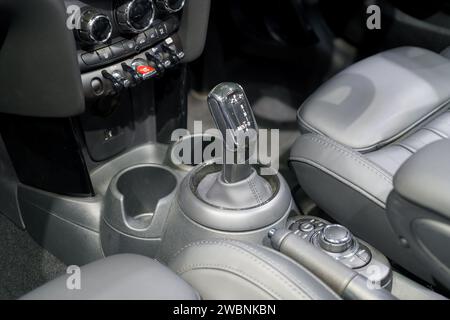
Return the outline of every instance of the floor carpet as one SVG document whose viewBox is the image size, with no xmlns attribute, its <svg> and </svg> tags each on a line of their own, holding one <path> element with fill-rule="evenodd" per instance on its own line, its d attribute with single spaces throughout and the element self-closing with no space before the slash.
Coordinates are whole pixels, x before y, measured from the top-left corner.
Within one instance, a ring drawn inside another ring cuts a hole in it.
<svg viewBox="0 0 450 320">
<path fill-rule="evenodd" d="M 0 299 L 16 299 L 47 282 L 64 273 L 66 269 L 65 265 L 47 251 L 40 247 L 25 231 L 21 230 L 5 217 L 0 214 Z"/>
</svg>

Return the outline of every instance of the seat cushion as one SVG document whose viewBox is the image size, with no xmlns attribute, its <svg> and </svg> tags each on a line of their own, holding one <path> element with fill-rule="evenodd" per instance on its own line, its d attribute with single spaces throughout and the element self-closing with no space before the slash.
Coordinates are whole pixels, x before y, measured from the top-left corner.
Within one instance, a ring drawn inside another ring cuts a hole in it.
<svg viewBox="0 0 450 320">
<path fill-rule="evenodd" d="M 122 254 L 109 257 L 84 266 L 80 270 L 81 288 L 69 290 L 67 286 L 69 275 L 62 276 L 44 285 L 21 298 L 27 300 L 149 300 L 164 300 L 168 299 L 195 300 L 199 298 L 197 292 L 184 281 L 169 269 L 155 260 L 142 256 L 127 254 Z"/>
<path fill-rule="evenodd" d="M 402 47 L 378 54 L 354 64 L 337 75 L 320 87 L 301 107 L 298 112 L 298 120 L 302 133 L 311 132 L 321 134 L 329 137 L 341 144 L 361 152 L 373 151 L 395 140 L 444 108 L 450 99 L 450 60 L 429 50 L 413 47 Z"/>
<path fill-rule="evenodd" d="M 203 299 L 223 299 L 242 300 L 265 299 L 297 299 L 301 300 L 340 299 L 333 291 L 319 279 L 299 264 L 287 257 L 269 248 L 233 240 L 211 240 L 192 243 L 178 252 L 169 264 L 176 273 L 198 290 Z"/>
</svg>

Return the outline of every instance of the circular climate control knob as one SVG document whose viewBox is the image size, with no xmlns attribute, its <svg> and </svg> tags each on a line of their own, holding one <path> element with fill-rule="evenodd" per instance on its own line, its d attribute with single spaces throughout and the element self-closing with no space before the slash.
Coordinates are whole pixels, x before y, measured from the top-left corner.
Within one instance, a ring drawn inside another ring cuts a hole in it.
<svg viewBox="0 0 450 320">
<path fill-rule="evenodd" d="M 185 1 L 186 0 L 156 0 L 156 3 L 159 9 L 167 11 L 169 13 L 174 13 L 179 11 L 184 7 Z"/>
<path fill-rule="evenodd" d="M 87 9 L 81 14 L 80 21 L 80 28 L 78 32 L 79 38 L 84 42 L 90 44 L 106 43 L 110 39 L 112 32 L 113 27 L 111 21 L 109 17 L 93 9 Z"/>
<path fill-rule="evenodd" d="M 122 2 L 122 4 L 116 8 L 115 14 L 117 23 L 121 31 L 125 33 L 139 33 L 144 31 L 150 27 L 154 19 L 155 15 L 155 10 L 154 5 L 152 0 L 134 0 L 130 1 Z"/>
<path fill-rule="evenodd" d="M 321 248 L 329 252 L 336 253 L 340 253 L 345 251 L 350 248 L 353 244 L 353 237 L 351 233 L 348 229 L 341 225 L 334 224 L 332 225 L 328 225 L 324 227 L 319 237 L 319 244 Z"/>
</svg>

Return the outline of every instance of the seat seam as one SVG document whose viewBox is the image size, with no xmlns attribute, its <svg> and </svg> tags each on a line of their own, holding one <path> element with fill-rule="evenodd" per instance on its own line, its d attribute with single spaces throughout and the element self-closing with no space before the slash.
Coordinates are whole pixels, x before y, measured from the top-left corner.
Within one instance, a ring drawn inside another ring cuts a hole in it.
<svg viewBox="0 0 450 320">
<path fill-rule="evenodd" d="M 345 156 L 353 160 L 361 165 L 381 178 L 387 182 L 392 183 L 392 179 L 386 176 L 384 172 L 375 167 L 375 164 L 370 163 L 360 155 L 354 154 L 345 148 L 340 147 L 338 144 L 334 144 L 331 140 L 330 141 L 326 141 L 318 139 L 317 137 L 309 136 L 308 138 L 311 140 L 324 146 L 324 147 L 333 149 L 339 152 Z M 322 139 L 324 138 L 328 140 L 329 138 L 325 137 L 319 137 Z M 294 159 L 296 158 L 291 158 Z"/>
<path fill-rule="evenodd" d="M 431 132 L 435 134 L 441 138 L 444 139 L 448 139 L 449 137 L 445 134 L 440 131 L 440 130 L 433 128 L 428 127 L 424 127 L 423 129 Z"/>
<path fill-rule="evenodd" d="M 398 142 L 394 145 L 398 145 L 401 146 L 405 149 L 409 151 L 410 153 L 415 154 L 417 151 L 417 149 L 413 147 L 406 143 L 404 142 L 406 141 L 400 141 L 402 142 Z"/>
<path fill-rule="evenodd" d="M 244 243 L 239 243 L 232 241 L 229 242 L 232 243 L 236 246 L 242 248 L 240 249 L 245 250 L 257 258 L 260 256 L 257 255 L 263 256 L 266 261 L 263 262 L 267 263 L 271 268 L 273 266 L 279 269 L 272 268 L 276 270 L 284 271 L 279 273 L 289 281 L 292 282 L 295 286 L 300 287 L 302 291 L 307 292 L 303 288 L 310 291 L 313 296 L 313 291 L 310 286 L 299 280 L 296 280 L 297 277 L 294 275 L 284 267 L 269 257 L 263 252 L 259 252 L 250 246 L 249 246 Z M 298 265 L 300 270 L 305 271 L 301 265 Z M 293 261 L 287 260 L 290 264 Z M 312 296 L 308 292 L 308 296 Z M 294 265 L 299 263 L 294 262 Z M 309 275 L 308 272 L 304 272 Z"/>
<path fill-rule="evenodd" d="M 236 275 L 246 280 L 262 289 L 268 293 L 273 297 L 277 299 L 281 300 L 281 295 L 274 290 L 269 288 L 265 285 L 259 281 L 249 275 L 248 274 L 234 268 L 221 264 L 209 264 L 203 263 L 205 264 L 190 264 L 185 266 L 181 269 L 179 269 L 176 273 L 181 276 L 183 274 L 194 271 L 200 269 L 214 269 L 222 271 L 226 271 Z"/>
<path fill-rule="evenodd" d="M 322 166 L 316 162 L 308 159 L 300 158 L 296 158 L 293 162 L 303 163 L 311 166 L 321 171 L 335 179 L 343 183 L 355 191 L 361 194 L 377 205 L 386 210 L 386 202 L 380 199 L 374 195 L 369 191 L 366 190 L 339 174 Z M 391 185 L 392 187 L 392 182 Z"/>
<path fill-rule="evenodd" d="M 408 148 L 408 147 L 404 145 L 399 142 L 392 144 L 392 146 L 396 146 L 401 148 L 405 150 L 410 153 L 412 154 L 410 156 L 414 154 L 416 152 L 414 152 Z"/>
<path fill-rule="evenodd" d="M 424 123 L 429 119 L 443 110 L 448 106 L 450 102 L 450 98 L 447 99 L 437 107 L 427 113 L 419 119 L 408 125 L 402 130 L 388 138 L 365 147 L 358 148 L 348 147 L 360 152 L 369 152 L 375 149 L 379 149 L 389 144 L 405 135 L 412 130 L 417 127 Z M 299 122 L 305 126 L 306 128 L 314 133 L 333 139 L 333 137 L 330 137 L 306 122 L 307 121 L 301 117 L 301 111 L 305 106 L 308 100 L 298 109 L 297 116 Z M 450 112 L 450 110 L 442 112 L 445 113 Z"/>
<path fill-rule="evenodd" d="M 253 181 L 252 180 L 248 180 L 248 184 L 251 191 L 256 200 L 258 204 L 262 203 L 261 197 Z"/>
<path fill-rule="evenodd" d="M 246 251 L 235 244 L 231 241 L 226 242 L 224 241 L 217 241 L 213 243 L 208 243 L 209 245 L 212 244 L 220 245 L 245 254 L 247 256 L 253 261 L 268 271 L 277 278 L 290 288 L 297 292 L 301 292 L 309 296 L 297 283 L 289 283 L 293 281 L 287 277 L 283 275 L 265 261 L 254 255 Z M 198 247 L 205 244 L 204 243 L 197 245 L 194 242 L 194 246 Z"/>
<path fill-rule="evenodd" d="M 314 133 L 326 136 L 326 135 L 317 129 L 315 128 L 311 125 L 304 119 L 303 119 L 301 115 L 301 111 L 303 107 L 303 104 L 299 109 L 297 113 L 297 116 L 299 124 L 304 126 L 312 133 Z"/>
</svg>

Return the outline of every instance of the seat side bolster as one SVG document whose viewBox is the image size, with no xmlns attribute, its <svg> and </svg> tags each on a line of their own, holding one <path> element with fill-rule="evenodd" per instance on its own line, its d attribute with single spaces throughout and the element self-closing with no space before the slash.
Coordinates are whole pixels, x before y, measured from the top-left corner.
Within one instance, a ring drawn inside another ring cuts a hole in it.
<svg viewBox="0 0 450 320">
<path fill-rule="evenodd" d="M 359 153 L 338 143 L 333 140 L 321 135 L 315 134 L 306 134 L 299 137 L 292 148 L 289 162 L 296 172 L 297 176 L 301 175 L 300 168 L 295 166 L 295 163 L 303 163 L 314 167 L 322 171 L 362 194 L 381 207 L 385 208 L 386 201 L 393 184 L 391 175 Z M 300 184 L 314 184 L 314 181 L 305 181 L 299 177 Z"/>
</svg>

